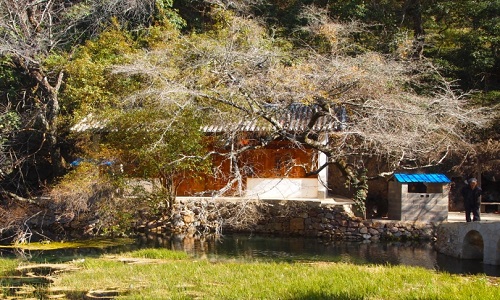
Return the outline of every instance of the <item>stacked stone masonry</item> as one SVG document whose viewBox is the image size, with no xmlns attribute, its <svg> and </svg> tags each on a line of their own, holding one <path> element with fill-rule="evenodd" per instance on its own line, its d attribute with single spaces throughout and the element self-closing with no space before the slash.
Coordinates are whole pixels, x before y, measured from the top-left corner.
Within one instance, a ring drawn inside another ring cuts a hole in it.
<svg viewBox="0 0 500 300">
<path fill-rule="evenodd" d="M 168 218 L 157 220 L 146 224 L 144 230 L 153 233 L 170 233 L 194 235 L 198 234 L 217 233 L 246 232 L 281 235 L 318 237 L 329 240 L 339 240 L 356 241 L 369 240 L 373 241 L 382 240 L 430 240 L 434 238 L 437 225 L 414 222 L 406 222 L 391 220 L 364 220 L 354 216 L 350 210 L 350 206 L 334 205 L 322 205 L 318 202 L 263 200 L 217 200 L 198 198 L 196 199 L 183 199 L 174 205 L 172 215 Z"/>
</svg>

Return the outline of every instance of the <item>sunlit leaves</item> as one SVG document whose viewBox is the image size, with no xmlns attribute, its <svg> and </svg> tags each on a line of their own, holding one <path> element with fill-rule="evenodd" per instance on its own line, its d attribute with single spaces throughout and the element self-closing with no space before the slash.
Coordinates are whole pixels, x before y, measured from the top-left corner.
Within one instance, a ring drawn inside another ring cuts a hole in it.
<svg viewBox="0 0 500 300">
<path fill-rule="evenodd" d="M 116 76 L 111 76 L 110 68 L 113 64 L 117 64 L 126 62 L 126 54 L 134 52 L 134 42 L 123 32 L 119 30 L 111 30 L 101 35 L 100 39 L 93 41 L 89 41 L 78 49 L 71 60 L 67 65 L 66 69 L 67 77 L 65 88 L 61 101 L 65 113 L 71 114 L 75 113 L 85 115 L 93 111 L 97 111 L 105 109 L 118 103 L 121 95 L 134 90 L 139 84 L 133 77 L 129 78 Z"/>
<path fill-rule="evenodd" d="M 148 105 L 144 107 L 139 107 L 118 113 L 108 126 L 109 132 L 106 139 L 110 146 L 120 150 L 122 154 L 121 159 L 127 162 L 128 167 L 133 165 L 132 176 L 151 178 L 159 178 L 168 181 L 176 174 L 188 171 L 202 171 L 205 164 L 203 157 L 205 148 L 202 139 L 203 134 L 200 130 L 200 120 L 196 112 L 189 109 L 183 109 L 173 106 L 156 106 Z M 165 189 L 172 186 L 164 186 Z"/>
</svg>

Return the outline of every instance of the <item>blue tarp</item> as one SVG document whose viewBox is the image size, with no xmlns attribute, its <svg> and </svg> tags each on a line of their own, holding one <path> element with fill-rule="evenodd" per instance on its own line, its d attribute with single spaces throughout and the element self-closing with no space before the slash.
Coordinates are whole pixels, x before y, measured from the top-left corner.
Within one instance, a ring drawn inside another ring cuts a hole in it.
<svg viewBox="0 0 500 300">
<path fill-rule="evenodd" d="M 71 167 L 76 167 L 80 165 L 81 163 L 86 162 L 87 162 L 98 165 L 112 166 L 115 162 L 111 160 L 106 160 L 98 161 L 89 159 L 77 158 L 77 159 L 70 163 Z"/>
<path fill-rule="evenodd" d="M 403 183 L 415 183 L 419 182 L 426 183 L 451 183 L 450 179 L 448 179 L 446 175 L 437 173 L 425 174 L 411 174 L 395 173 L 394 176 L 398 182 Z"/>
</svg>

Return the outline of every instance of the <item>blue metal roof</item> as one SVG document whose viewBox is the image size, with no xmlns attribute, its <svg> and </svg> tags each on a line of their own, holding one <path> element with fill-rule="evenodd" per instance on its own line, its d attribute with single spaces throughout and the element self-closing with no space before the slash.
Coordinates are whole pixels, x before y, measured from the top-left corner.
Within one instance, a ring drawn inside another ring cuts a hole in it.
<svg viewBox="0 0 500 300">
<path fill-rule="evenodd" d="M 448 179 L 446 175 L 434 173 L 435 174 L 410 174 L 396 173 L 394 175 L 397 181 L 403 183 L 423 182 L 424 183 L 451 183 L 450 179 Z"/>
</svg>

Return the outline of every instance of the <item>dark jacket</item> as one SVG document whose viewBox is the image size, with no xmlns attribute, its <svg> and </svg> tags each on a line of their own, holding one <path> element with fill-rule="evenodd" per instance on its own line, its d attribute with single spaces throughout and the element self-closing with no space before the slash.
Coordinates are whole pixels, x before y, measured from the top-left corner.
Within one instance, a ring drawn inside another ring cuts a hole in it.
<svg viewBox="0 0 500 300">
<path fill-rule="evenodd" d="M 464 199 L 464 202 L 465 206 L 479 206 L 480 204 L 480 197 L 482 194 L 482 190 L 481 188 L 477 186 L 473 189 L 468 185 L 463 188 L 461 192 Z"/>
</svg>

